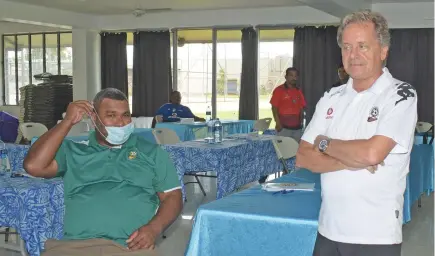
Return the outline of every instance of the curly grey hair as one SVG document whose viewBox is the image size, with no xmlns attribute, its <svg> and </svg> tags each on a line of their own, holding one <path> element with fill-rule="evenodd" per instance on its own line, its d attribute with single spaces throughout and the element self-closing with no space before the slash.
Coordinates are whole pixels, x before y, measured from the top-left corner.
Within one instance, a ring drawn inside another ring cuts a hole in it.
<svg viewBox="0 0 435 256">
<path fill-rule="evenodd" d="M 342 48 L 342 34 L 345 28 L 350 24 L 367 22 L 371 22 L 374 24 L 377 37 L 378 40 L 383 47 L 390 47 L 390 34 L 387 21 L 384 16 L 377 12 L 373 12 L 370 10 L 362 10 L 364 11 L 359 11 L 351 13 L 345 16 L 341 21 L 341 23 L 338 29 L 337 38 L 338 45 Z"/>
</svg>

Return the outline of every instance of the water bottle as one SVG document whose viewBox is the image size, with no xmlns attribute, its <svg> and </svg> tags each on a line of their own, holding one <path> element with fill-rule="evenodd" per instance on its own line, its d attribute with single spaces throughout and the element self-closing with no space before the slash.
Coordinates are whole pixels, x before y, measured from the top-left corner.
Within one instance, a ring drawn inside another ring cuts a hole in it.
<svg viewBox="0 0 435 256">
<path fill-rule="evenodd" d="M 223 129 L 222 124 L 218 119 L 214 121 L 213 126 L 213 139 L 215 143 L 222 143 L 223 137 Z"/>
<path fill-rule="evenodd" d="M 211 120 L 211 110 L 210 106 L 208 106 L 206 112 L 206 120 L 207 122 Z"/>
<path fill-rule="evenodd" d="M 6 145 L 0 138 L 0 172 L 4 174 L 9 172 L 10 170 L 10 164 L 7 153 Z"/>
<path fill-rule="evenodd" d="M 210 144 L 214 144 L 215 142 L 214 137 L 213 133 L 214 135 L 214 122 L 216 121 L 212 120 L 208 120 L 207 123 L 207 137 L 205 139 L 206 142 Z"/>
</svg>

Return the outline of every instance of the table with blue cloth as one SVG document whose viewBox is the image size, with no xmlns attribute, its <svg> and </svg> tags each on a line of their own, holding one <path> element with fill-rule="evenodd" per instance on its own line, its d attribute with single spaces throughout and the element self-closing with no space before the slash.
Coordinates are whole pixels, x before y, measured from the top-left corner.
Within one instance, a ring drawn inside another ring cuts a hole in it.
<svg viewBox="0 0 435 256">
<path fill-rule="evenodd" d="M 63 235 L 64 201 L 64 193 L 62 180 L 58 178 L 52 179 L 41 179 L 22 177 L 11 178 L 10 175 L 0 176 L 0 226 L 15 228 L 25 242 L 25 248 L 30 256 L 39 256 L 44 247 L 44 244 L 47 239 L 61 239 Z"/>
<path fill-rule="evenodd" d="M 297 182 L 316 183 L 315 191 L 297 191 L 285 194 L 274 194 L 270 192 L 263 191 L 259 185 L 251 188 L 228 196 L 219 200 L 200 206 L 196 214 L 190 239 L 185 255 L 190 256 L 207 256 L 238 255 L 261 256 L 267 255 L 280 256 L 311 256 L 316 237 L 321 199 L 320 184 L 320 175 L 301 170 L 279 178 L 274 182 Z"/>
<path fill-rule="evenodd" d="M 212 171 L 216 172 L 217 178 L 217 199 L 221 198 L 244 185 L 257 180 L 263 176 L 275 173 L 283 169 L 281 162 L 278 159 L 272 141 L 275 136 L 260 136 L 251 138 L 248 136 L 237 135 L 230 139 L 224 139 L 223 143 L 215 144 L 207 144 L 203 140 L 183 142 L 175 145 L 166 145 L 162 146 L 169 154 L 174 163 L 181 182 L 184 195 L 184 186 L 183 177 L 185 173 L 190 173 Z M 294 166 L 293 159 L 288 163 L 290 167 Z"/>
<path fill-rule="evenodd" d="M 30 147 L 27 145 L 14 144 L 10 143 L 5 143 L 10 164 L 11 169 L 12 173 L 23 169 L 23 162 L 26 155 Z"/>
<path fill-rule="evenodd" d="M 205 138 L 207 135 L 207 124 L 204 122 L 197 122 L 190 124 L 183 123 L 177 122 L 167 122 L 163 123 L 157 123 L 155 128 L 165 128 L 170 129 L 176 132 L 181 141 L 188 141 Z M 252 131 L 255 121 L 253 120 L 221 120 L 223 128 L 224 136 L 243 133 L 248 133 Z"/>
<path fill-rule="evenodd" d="M 315 183 L 315 191 L 295 191 L 288 194 L 267 192 L 261 189 L 259 185 L 202 206 L 197 210 L 189 244 L 186 250 L 186 256 L 248 255 L 253 256 L 267 255 L 282 256 L 307 256 L 312 254 L 317 233 L 319 212 L 321 201 L 321 193 L 320 174 L 313 173 L 305 169 L 301 169 L 273 181 L 277 183 Z M 409 213 L 411 206 L 410 201 L 404 200 L 404 224 L 410 217 Z M 414 185 L 407 180 L 406 196 L 408 190 L 412 190 Z"/>
</svg>

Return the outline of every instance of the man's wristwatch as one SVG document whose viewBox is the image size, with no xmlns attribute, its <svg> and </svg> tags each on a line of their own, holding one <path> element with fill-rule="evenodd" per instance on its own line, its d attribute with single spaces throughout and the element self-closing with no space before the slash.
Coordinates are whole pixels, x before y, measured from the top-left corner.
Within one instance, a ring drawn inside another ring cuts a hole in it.
<svg viewBox="0 0 435 256">
<path fill-rule="evenodd" d="M 324 153 L 327 149 L 329 145 L 331 139 L 329 138 L 328 138 L 321 140 L 319 143 L 318 148 L 321 153 Z"/>
</svg>

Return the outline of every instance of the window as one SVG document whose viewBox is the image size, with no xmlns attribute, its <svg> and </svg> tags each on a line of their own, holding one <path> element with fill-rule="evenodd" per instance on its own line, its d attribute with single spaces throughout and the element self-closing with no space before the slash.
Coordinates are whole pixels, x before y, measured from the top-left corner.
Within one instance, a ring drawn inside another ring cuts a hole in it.
<svg viewBox="0 0 435 256">
<path fill-rule="evenodd" d="M 205 117 L 207 107 L 211 107 L 212 85 L 212 29 L 198 29 L 196 30 L 178 30 L 177 65 L 177 78 L 178 76 L 177 86 L 182 96 L 182 104 L 187 105 L 197 117 Z"/>
<path fill-rule="evenodd" d="M 24 34 L 8 35 L 2 35 L 4 57 L 3 68 L 4 74 L 3 89 L 3 94 L 4 104 L 9 105 L 18 105 L 19 101 L 19 88 L 31 84 L 38 84 L 38 81 L 35 81 L 34 76 L 41 73 L 46 72 L 56 75 L 61 74 L 72 75 L 72 32 L 59 32 L 55 33 Z"/>
<path fill-rule="evenodd" d="M 273 121 L 269 127 L 273 129 L 275 127 L 275 123 L 273 119 L 273 115 L 271 110 L 271 106 L 269 102 L 274 89 L 285 82 L 285 70 L 293 65 L 293 41 L 294 29 L 267 29 L 259 31 L 259 60 L 258 64 L 259 68 L 258 86 L 259 96 L 259 119 L 271 117 Z"/>
<path fill-rule="evenodd" d="M 223 120 L 238 120 L 239 116 L 240 83 L 242 62 L 242 56 L 241 41 L 242 33 L 240 29 L 235 30 L 217 30 L 217 74 L 216 78 L 217 102 L 217 117 Z"/>
</svg>

